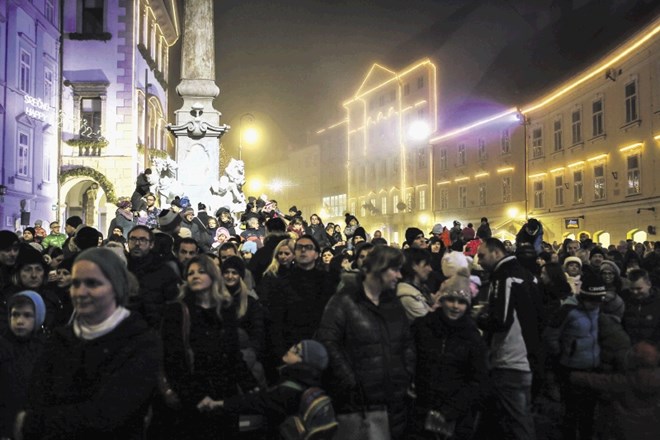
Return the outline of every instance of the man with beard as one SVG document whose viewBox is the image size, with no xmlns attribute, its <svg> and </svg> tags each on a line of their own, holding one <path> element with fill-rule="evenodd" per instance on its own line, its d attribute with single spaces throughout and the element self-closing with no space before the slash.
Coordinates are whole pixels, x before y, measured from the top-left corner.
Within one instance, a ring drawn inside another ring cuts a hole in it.
<svg viewBox="0 0 660 440">
<path fill-rule="evenodd" d="M 128 261 L 128 269 L 137 279 L 139 283 L 139 294 L 137 298 L 130 298 L 130 308 L 141 313 L 149 325 L 155 328 L 159 327 L 162 316 L 162 311 L 166 302 L 175 299 L 178 293 L 178 286 L 181 281 L 179 277 L 172 268 L 158 259 L 151 251 L 154 246 L 154 232 L 144 225 L 137 225 L 129 232 L 128 237 L 129 256 Z"/>
</svg>

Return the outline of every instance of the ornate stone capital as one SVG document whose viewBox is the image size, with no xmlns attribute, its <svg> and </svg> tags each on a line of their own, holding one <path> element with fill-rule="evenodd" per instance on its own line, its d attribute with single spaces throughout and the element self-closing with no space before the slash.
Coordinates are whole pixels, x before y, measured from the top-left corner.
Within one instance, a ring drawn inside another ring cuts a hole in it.
<svg viewBox="0 0 660 440">
<path fill-rule="evenodd" d="M 206 137 L 220 137 L 230 129 L 230 128 L 227 124 L 215 125 L 202 120 L 203 110 L 203 105 L 198 103 L 193 104 L 191 113 L 193 117 L 193 119 L 178 125 L 167 124 L 167 129 L 177 137 L 185 136 L 195 139 L 200 139 Z"/>
</svg>

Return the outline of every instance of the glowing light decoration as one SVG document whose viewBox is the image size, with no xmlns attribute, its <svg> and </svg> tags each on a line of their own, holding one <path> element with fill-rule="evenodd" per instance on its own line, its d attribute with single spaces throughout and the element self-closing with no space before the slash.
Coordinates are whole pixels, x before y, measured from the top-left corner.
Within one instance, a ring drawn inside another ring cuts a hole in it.
<svg viewBox="0 0 660 440">
<path fill-rule="evenodd" d="M 460 182 L 469 180 L 469 177 L 465 176 L 467 177 L 462 177 L 454 179 L 454 182 Z"/>
<path fill-rule="evenodd" d="M 639 142 L 620 148 L 619 151 L 621 152 L 625 152 L 630 151 L 635 149 L 640 148 L 643 146 L 643 143 Z"/>
<path fill-rule="evenodd" d="M 583 161 L 579 161 L 569 164 L 568 167 L 570 168 L 579 167 L 577 166 L 581 166 L 586 162 L 582 160 Z"/>
<path fill-rule="evenodd" d="M 474 123 L 464 127 L 457 129 L 445 134 L 432 138 L 429 142 L 437 142 L 466 132 L 472 129 L 489 123 L 508 116 L 518 113 L 518 108 L 512 108 L 500 113 L 495 115 L 491 117 L 480 120 Z"/>
<path fill-rule="evenodd" d="M 489 176 L 489 173 L 487 172 L 481 172 L 483 173 L 479 173 L 474 176 L 475 178 L 479 178 Z"/>
<path fill-rule="evenodd" d="M 509 218 L 513 219 L 517 217 L 519 212 L 518 208 L 514 207 L 512 207 L 507 210 L 507 214 Z"/>
<path fill-rule="evenodd" d="M 564 170 L 566 168 L 564 167 L 560 167 L 552 169 L 551 168 L 550 173 L 556 173 Z"/>
<path fill-rule="evenodd" d="M 514 167 L 503 167 L 505 168 L 500 168 L 496 170 L 498 174 L 499 173 L 510 172 L 514 170 Z"/>
<path fill-rule="evenodd" d="M 547 175 L 547 173 L 544 172 L 540 173 L 539 173 L 527 176 L 531 179 L 535 179 L 543 177 Z"/>
<path fill-rule="evenodd" d="M 587 159 L 588 162 L 590 162 L 602 160 L 606 159 L 608 156 L 608 154 L 601 154 Z"/>
<path fill-rule="evenodd" d="M 451 183 L 450 179 L 445 181 L 437 182 L 437 185 L 446 185 Z"/>
</svg>

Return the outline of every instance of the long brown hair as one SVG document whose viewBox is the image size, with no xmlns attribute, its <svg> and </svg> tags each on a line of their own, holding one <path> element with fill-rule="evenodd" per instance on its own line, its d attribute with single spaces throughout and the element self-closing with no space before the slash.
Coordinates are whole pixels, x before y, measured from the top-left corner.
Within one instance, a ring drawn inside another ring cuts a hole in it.
<svg viewBox="0 0 660 440">
<path fill-rule="evenodd" d="M 191 265 L 195 263 L 199 265 L 201 269 L 211 277 L 212 283 L 210 288 L 212 301 L 216 308 L 216 312 L 219 318 L 222 319 L 222 309 L 228 308 L 232 302 L 232 297 L 225 285 L 219 270 L 211 258 L 203 254 L 195 255 L 187 264 L 183 276 L 184 280 L 187 280 L 188 271 Z M 181 286 L 177 300 L 182 301 L 186 296 L 195 294 L 189 288 L 187 281 Z"/>
</svg>

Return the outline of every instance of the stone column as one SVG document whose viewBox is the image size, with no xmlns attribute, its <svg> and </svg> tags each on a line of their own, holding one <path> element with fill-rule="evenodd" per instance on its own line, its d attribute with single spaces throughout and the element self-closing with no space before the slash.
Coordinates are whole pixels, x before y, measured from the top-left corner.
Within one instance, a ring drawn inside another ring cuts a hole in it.
<svg viewBox="0 0 660 440">
<path fill-rule="evenodd" d="M 177 125 L 167 125 L 176 138 L 176 161 L 178 165 L 177 179 L 181 184 L 185 195 L 189 197 L 195 207 L 198 202 L 204 202 L 208 207 L 212 207 L 210 187 L 218 183 L 219 177 L 219 155 L 220 144 L 219 139 L 230 127 L 226 125 L 219 125 L 221 113 L 213 107 L 213 100 L 219 95 L 219 89 L 215 82 L 215 63 L 213 9 L 213 0 L 185 0 L 184 4 L 184 21 L 181 66 L 182 79 L 176 89 L 183 100 L 183 106 L 175 112 Z"/>
</svg>

